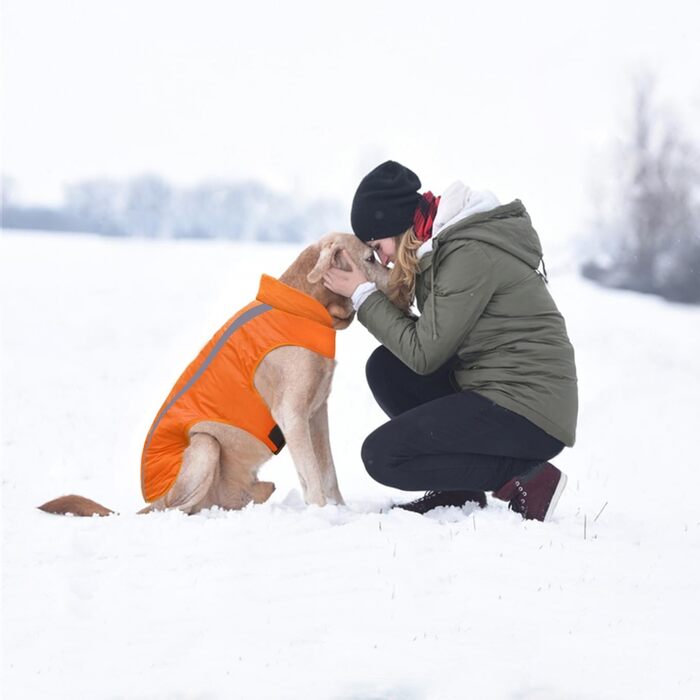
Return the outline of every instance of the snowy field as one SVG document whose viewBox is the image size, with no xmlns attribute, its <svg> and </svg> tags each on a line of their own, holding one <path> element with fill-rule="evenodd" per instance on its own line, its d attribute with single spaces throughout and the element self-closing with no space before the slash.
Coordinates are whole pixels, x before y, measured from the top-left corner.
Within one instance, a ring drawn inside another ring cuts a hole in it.
<svg viewBox="0 0 700 700">
<path fill-rule="evenodd" d="M 214 331 L 256 293 L 260 272 L 279 276 L 300 248 L 214 242 L 157 242 L 5 232 L 0 239 L 0 295 L 2 306 L 2 697 L 8 700 L 35 698 L 397 700 L 484 698 L 535 700 L 700 697 L 700 457 L 700 310 L 628 293 L 604 291 L 578 278 L 565 257 L 547 256 L 553 294 L 565 315 L 577 354 L 581 401 L 578 444 L 554 461 L 570 478 L 553 523 L 526 522 L 495 501 L 484 511 L 440 509 L 426 517 L 387 508 L 413 496 L 376 485 L 365 473 L 358 454 L 363 437 L 384 420 L 364 381 L 364 361 L 376 343 L 358 323 L 337 336 L 338 365 L 330 407 L 331 437 L 345 507 L 305 507 L 288 451 L 269 461 L 260 474 L 278 485 L 270 502 L 237 512 L 212 511 L 189 517 L 176 512 L 140 516 L 139 459 L 144 436 L 174 380 Z M 121 512 L 103 520 L 50 516 L 34 507 L 66 492 L 85 495 Z"/>
</svg>

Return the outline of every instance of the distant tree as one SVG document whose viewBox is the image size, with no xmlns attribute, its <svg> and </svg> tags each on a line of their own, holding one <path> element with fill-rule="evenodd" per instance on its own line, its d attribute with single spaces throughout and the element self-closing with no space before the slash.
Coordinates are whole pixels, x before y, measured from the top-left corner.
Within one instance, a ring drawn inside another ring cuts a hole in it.
<svg viewBox="0 0 700 700">
<path fill-rule="evenodd" d="M 69 185 L 65 189 L 65 212 L 74 219 L 81 222 L 81 230 L 85 230 L 110 235 L 127 235 L 122 223 L 125 197 L 125 189 L 123 185 L 115 181 L 104 179 L 93 179 Z"/>
<path fill-rule="evenodd" d="M 173 192 L 169 184 L 159 177 L 154 175 L 143 175 L 128 182 L 123 198 L 123 208 L 120 214 L 121 228 L 129 235 L 135 235 L 149 237 L 165 237 L 170 235 L 171 221 L 170 215 L 173 197 Z"/>
<path fill-rule="evenodd" d="M 15 180 L 7 175 L 3 175 L 1 189 L 2 208 L 0 212 L 0 224 L 3 229 L 55 230 L 53 229 L 80 231 L 79 222 L 74 219 L 63 210 L 46 206 L 22 206 L 16 199 L 16 192 L 17 188 Z"/>
<path fill-rule="evenodd" d="M 268 196 L 268 190 L 260 183 L 240 183 L 234 184 L 218 181 L 204 183 L 180 192 L 174 205 L 173 235 L 180 237 L 225 238 L 233 239 L 255 238 L 252 230 L 256 210 Z"/>
<path fill-rule="evenodd" d="M 583 275 L 609 286 L 656 294 L 675 301 L 700 302 L 700 154 L 696 145 L 686 138 L 672 118 L 662 116 L 654 107 L 654 82 L 649 77 L 639 80 L 635 86 L 632 121 L 628 136 L 621 145 L 618 155 L 620 169 L 610 201 L 610 209 L 599 216 L 599 258 L 587 262 L 582 269 Z"/>
<path fill-rule="evenodd" d="M 320 200 L 310 203 L 292 195 L 278 193 L 261 183 L 253 181 L 233 182 L 217 181 L 207 182 L 188 188 L 175 188 L 156 175 L 143 175 L 126 182 L 103 179 L 92 179 L 71 184 L 64 189 L 64 205 L 59 207 L 30 207 L 15 205 L 12 199 L 12 181 L 8 178 L 3 179 L 3 225 L 10 228 L 90 232 L 109 235 L 190 238 L 221 238 L 275 242 L 280 241 L 301 242 L 313 239 L 328 231 L 338 229 L 338 223 L 346 218 L 338 204 L 328 200 Z"/>
</svg>

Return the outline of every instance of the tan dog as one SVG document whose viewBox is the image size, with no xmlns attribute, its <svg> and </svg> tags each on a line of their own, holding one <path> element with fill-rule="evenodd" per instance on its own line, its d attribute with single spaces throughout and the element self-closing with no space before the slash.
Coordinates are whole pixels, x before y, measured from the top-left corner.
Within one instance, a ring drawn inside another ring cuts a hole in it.
<svg viewBox="0 0 700 700">
<path fill-rule="evenodd" d="M 327 405 L 335 361 L 303 347 L 283 345 L 265 355 L 254 374 L 254 385 L 284 435 L 297 471 L 306 503 L 322 506 L 328 503 L 344 503 L 338 485 L 329 440 Z M 160 498 L 143 509 L 141 513 L 173 508 L 192 513 L 214 506 L 229 509 L 240 509 L 250 502 L 261 503 L 267 500 L 275 489 L 274 483 L 257 481 L 257 471 L 273 454 L 268 446 L 245 430 L 219 422 L 203 421 L 192 426 L 179 473 L 172 487 Z M 354 316 L 351 301 L 328 290 L 321 281 L 323 273 L 332 266 L 346 269 L 341 251 L 346 250 L 355 264 L 383 291 L 388 292 L 389 271 L 376 262 L 372 250 L 353 235 L 336 233 L 324 236 L 319 242 L 306 248 L 278 280 L 307 294 L 321 303 L 331 315 L 335 330 L 347 328 Z M 108 515 L 112 511 L 84 497 L 72 495 L 58 498 L 39 507 L 46 512 L 81 515 Z"/>
</svg>

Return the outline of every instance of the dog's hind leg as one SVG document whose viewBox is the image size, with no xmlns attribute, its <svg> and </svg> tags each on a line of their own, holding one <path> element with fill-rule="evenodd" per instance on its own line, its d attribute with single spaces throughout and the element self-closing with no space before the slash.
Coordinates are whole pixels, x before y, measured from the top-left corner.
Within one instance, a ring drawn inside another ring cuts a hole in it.
<svg viewBox="0 0 700 700">
<path fill-rule="evenodd" d="M 182 467 L 174 484 L 159 502 L 152 504 L 152 509 L 157 510 L 169 508 L 177 508 L 187 513 L 194 512 L 205 499 L 211 488 L 219 467 L 221 449 L 218 441 L 210 435 L 203 433 L 193 433 L 190 438 L 190 446 L 184 451 Z"/>
</svg>

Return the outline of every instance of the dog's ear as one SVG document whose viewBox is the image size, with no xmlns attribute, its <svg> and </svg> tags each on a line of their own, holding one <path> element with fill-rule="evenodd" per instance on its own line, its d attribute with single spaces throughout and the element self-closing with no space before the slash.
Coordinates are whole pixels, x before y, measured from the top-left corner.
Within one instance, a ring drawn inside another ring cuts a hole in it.
<svg viewBox="0 0 700 700">
<path fill-rule="evenodd" d="M 307 274 L 307 280 L 312 283 L 318 282 L 326 271 L 333 266 L 339 267 L 343 256 L 340 256 L 341 244 L 337 242 L 329 242 L 322 247 L 320 251 L 319 257 L 313 269 Z"/>
</svg>

